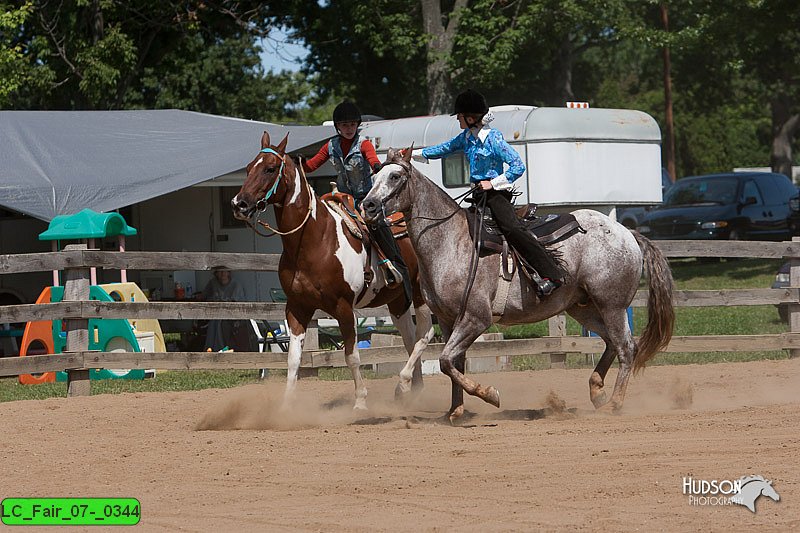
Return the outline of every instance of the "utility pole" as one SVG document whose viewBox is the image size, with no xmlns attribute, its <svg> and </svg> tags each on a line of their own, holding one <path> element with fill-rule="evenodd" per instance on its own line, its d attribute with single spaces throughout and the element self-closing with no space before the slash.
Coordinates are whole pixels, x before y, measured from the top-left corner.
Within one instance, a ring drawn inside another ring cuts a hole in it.
<svg viewBox="0 0 800 533">
<path fill-rule="evenodd" d="M 672 102 L 671 79 L 670 53 L 669 46 L 665 45 L 662 50 L 663 56 L 663 76 L 665 107 L 665 125 L 666 127 L 664 147 L 667 170 L 673 183 L 677 178 L 675 164 L 675 150 L 674 127 Z M 668 15 L 666 3 L 662 2 L 660 6 L 661 19 L 664 31 L 668 33 L 669 29 Z"/>
</svg>

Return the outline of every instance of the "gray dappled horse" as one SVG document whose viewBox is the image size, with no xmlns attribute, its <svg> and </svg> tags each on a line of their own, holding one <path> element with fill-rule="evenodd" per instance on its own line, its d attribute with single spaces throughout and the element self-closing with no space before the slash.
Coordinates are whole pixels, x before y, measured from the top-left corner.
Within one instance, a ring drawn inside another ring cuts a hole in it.
<svg viewBox="0 0 800 533">
<path fill-rule="evenodd" d="M 537 322 L 565 311 L 604 340 L 606 348 L 589 380 L 590 398 L 596 408 L 617 411 L 621 409 L 630 374 L 644 367 L 647 361 L 668 344 L 674 324 L 673 281 L 668 263 L 658 249 L 647 239 L 596 211 L 583 209 L 572 212 L 584 231 L 554 245 L 567 273 L 565 284 L 548 297 L 540 297 L 523 276 L 514 275 L 503 306 L 494 301 L 499 292 L 500 255 L 480 257 L 473 286 L 466 301 L 462 319 L 456 323 L 461 307 L 473 246 L 465 213 L 445 192 L 411 165 L 411 148 L 401 151 L 390 150 L 383 167 L 375 177 L 374 185 L 362 204 L 367 220 L 373 221 L 386 214 L 399 211 L 404 213 L 411 242 L 417 254 L 425 299 L 438 320 L 446 340 L 440 360 L 441 369 L 452 380 L 452 403 L 449 413 L 451 421 L 463 415 L 463 390 L 499 408 L 499 392 L 492 386 L 485 387 L 464 375 L 466 350 L 495 321 L 505 324 Z M 637 290 L 644 266 L 649 273 L 648 322 L 638 342 L 634 340 L 629 328 L 626 311 Z M 619 358 L 619 371 L 610 401 L 603 390 L 605 376 L 615 357 Z"/>
</svg>

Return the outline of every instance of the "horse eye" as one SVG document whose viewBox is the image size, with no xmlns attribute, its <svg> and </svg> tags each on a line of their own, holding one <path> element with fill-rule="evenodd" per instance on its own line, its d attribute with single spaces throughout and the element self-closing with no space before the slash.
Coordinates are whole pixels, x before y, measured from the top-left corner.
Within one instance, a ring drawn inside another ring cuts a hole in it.
<svg viewBox="0 0 800 533">
<path fill-rule="evenodd" d="M 275 167 L 274 166 L 266 169 L 268 173 L 272 173 L 276 171 L 277 167 Z"/>
</svg>

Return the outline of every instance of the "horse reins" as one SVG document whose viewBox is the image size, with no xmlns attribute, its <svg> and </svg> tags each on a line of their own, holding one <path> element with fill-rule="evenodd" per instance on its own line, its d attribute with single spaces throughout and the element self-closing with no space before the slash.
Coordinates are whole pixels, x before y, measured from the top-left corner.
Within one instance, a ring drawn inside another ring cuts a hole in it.
<svg viewBox="0 0 800 533">
<path fill-rule="evenodd" d="M 260 214 L 266 211 L 268 205 L 267 201 L 276 191 L 279 183 L 283 176 L 283 170 L 285 166 L 285 153 L 283 156 L 271 148 L 264 148 L 259 152 L 275 154 L 281 160 L 281 164 L 274 184 L 261 200 L 256 203 L 256 208 L 252 217 L 256 223 L 273 232 L 272 234 L 261 233 L 256 225 L 248 220 L 246 222 L 259 236 L 268 237 L 279 235 L 283 236 L 293 234 L 302 228 L 308 220 L 312 211 L 313 197 L 310 184 L 306 183 L 309 199 L 308 210 L 302 222 L 296 227 L 289 231 L 283 232 L 271 227 L 268 223 L 264 222 L 259 219 Z M 302 173 L 302 165 L 300 168 Z"/>
<path fill-rule="evenodd" d="M 479 259 L 478 248 L 478 243 L 483 227 L 483 212 L 485 209 L 488 195 L 484 194 L 479 198 L 479 221 L 475 232 L 473 236 L 473 242 L 468 281 L 462 294 L 461 303 L 459 313 L 453 324 L 455 326 L 463 318 L 466 308 L 466 302 L 468 298 L 475 281 Z M 385 209 L 385 202 L 403 190 L 409 181 L 407 175 L 402 184 L 385 196 L 380 205 L 385 220 L 387 216 Z M 430 220 L 441 222 L 448 220 L 461 210 L 460 206 L 450 214 L 442 218 L 438 218 L 418 216 L 411 217 L 411 219 Z M 455 201 L 459 201 L 476 191 L 479 187 L 473 186 L 468 189 L 465 193 L 454 198 Z M 410 172 L 404 165 L 400 165 L 408 172 Z"/>
<path fill-rule="evenodd" d="M 408 182 L 408 177 L 406 176 L 403 181 L 402 184 L 385 196 L 381 202 L 381 208 L 384 218 L 385 218 L 395 213 L 393 212 L 386 215 L 385 206 L 386 201 L 395 196 L 404 189 Z M 462 209 L 459 207 L 448 215 L 442 218 L 437 218 L 418 216 L 412 216 L 409 220 L 417 219 L 424 220 L 431 220 L 443 222 L 451 218 Z M 476 187 L 472 186 L 465 193 L 453 198 L 453 200 L 459 202 L 476 190 Z M 392 162 L 401 166 L 406 172 L 410 172 L 406 165 L 396 161 Z"/>
<path fill-rule="evenodd" d="M 487 195 L 484 193 L 480 198 L 476 208 L 479 220 L 473 236 L 473 244 L 467 283 L 462 294 L 461 303 L 459 313 L 454 322 L 453 327 L 457 325 L 463 317 L 466 309 L 467 300 L 475 281 L 479 259 L 478 249 L 480 236 L 483 228 L 484 218 L 483 214 L 487 203 Z"/>
</svg>

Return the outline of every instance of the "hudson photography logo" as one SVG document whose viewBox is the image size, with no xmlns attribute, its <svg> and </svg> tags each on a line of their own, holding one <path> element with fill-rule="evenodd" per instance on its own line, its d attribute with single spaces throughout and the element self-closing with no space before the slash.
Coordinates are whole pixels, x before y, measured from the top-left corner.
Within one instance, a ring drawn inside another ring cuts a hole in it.
<svg viewBox="0 0 800 533">
<path fill-rule="evenodd" d="M 682 482 L 683 494 L 688 496 L 689 504 L 694 506 L 733 505 L 741 505 L 747 507 L 751 512 L 756 513 L 756 500 L 762 495 L 770 498 L 776 502 L 780 500 L 780 494 L 772 487 L 772 482 L 759 475 L 741 477 L 736 480 L 712 480 L 698 479 L 691 477 L 684 477 Z"/>
</svg>

